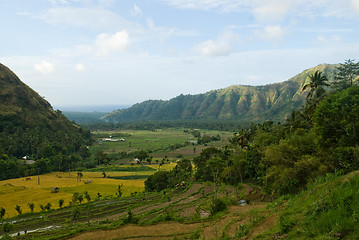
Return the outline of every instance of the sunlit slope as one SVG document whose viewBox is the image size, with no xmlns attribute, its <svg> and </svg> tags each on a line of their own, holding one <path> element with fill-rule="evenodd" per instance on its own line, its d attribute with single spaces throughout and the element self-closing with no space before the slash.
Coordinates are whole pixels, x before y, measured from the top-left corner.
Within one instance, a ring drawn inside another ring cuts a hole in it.
<svg viewBox="0 0 359 240">
<path fill-rule="evenodd" d="M 90 134 L 71 122 L 59 111 L 54 111 L 50 104 L 46 100 L 24 83 L 8 68 L 0 63 L 0 154 L 4 153 L 11 156 L 19 157 L 36 155 L 42 147 L 48 145 L 50 142 L 58 147 L 63 147 L 71 152 L 76 151 L 82 145 L 86 144 L 89 140 Z"/>
<path fill-rule="evenodd" d="M 109 122 L 152 120 L 199 120 L 203 119 L 222 120 L 239 120 L 245 122 L 262 122 L 267 120 L 282 121 L 295 109 L 297 109 L 304 104 L 307 93 L 301 90 L 306 81 L 309 74 L 317 70 L 323 71 L 328 78 L 332 80 L 335 69 L 335 65 L 320 65 L 314 68 L 306 70 L 294 77 L 284 82 L 262 86 L 246 86 L 236 85 L 224 89 L 214 90 L 203 94 L 193 95 L 181 95 L 167 101 L 155 100 L 149 100 L 134 105 L 127 109 L 115 111 L 103 117 L 102 119 Z"/>
</svg>

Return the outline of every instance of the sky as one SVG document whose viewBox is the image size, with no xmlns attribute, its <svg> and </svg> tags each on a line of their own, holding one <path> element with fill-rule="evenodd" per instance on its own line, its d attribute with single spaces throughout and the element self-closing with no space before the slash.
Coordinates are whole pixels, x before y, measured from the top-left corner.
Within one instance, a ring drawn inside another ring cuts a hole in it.
<svg viewBox="0 0 359 240">
<path fill-rule="evenodd" d="M 75 106 L 130 105 L 150 99 L 168 100 L 181 94 L 197 94 L 234 85 L 263 85 L 285 81 L 306 69 L 322 64 L 331 64 L 342 63 L 348 59 L 359 60 L 359 0 L 135 0 L 0 0 L 0 63 L 6 65 L 19 76 L 22 81 L 36 91 L 54 106 L 60 108 Z"/>
</svg>

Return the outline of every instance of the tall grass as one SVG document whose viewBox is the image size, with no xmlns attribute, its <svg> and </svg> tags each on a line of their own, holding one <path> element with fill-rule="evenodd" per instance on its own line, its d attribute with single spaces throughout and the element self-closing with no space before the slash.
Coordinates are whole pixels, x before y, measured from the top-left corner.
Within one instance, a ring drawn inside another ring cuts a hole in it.
<svg viewBox="0 0 359 240">
<path fill-rule="evenodd" d="M 329 175 L 324 178 L 320 179 L 311 185 L 309 189 L 298 195 L 288 199 L 288 206 L 279 219 L 279 229 L 282 234 L 287 234 L 292 238 L 302 238 L 309 239 L 313 238 L 320 239 L 335 239 L 335 235 L 344 237 L 350 239 L 355 236 L 359 236 L 359 174 L 357 172 L 344 176 L 339 176 L 335 174 Z"/>
</svg>

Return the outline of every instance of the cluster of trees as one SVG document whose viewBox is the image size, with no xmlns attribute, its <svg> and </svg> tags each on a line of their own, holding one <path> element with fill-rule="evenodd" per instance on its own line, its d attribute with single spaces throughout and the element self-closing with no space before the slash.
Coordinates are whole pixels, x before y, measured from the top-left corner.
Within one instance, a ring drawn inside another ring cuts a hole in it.
<svg viewBox="0 0 359 240">
<path fill-rule="evenodd" d="M 29 164 L 24 160 L 20 160 L 16 157 L 10 156 L 6 154 L 0 150 L 0 180 L 29 176 L 55 171 L 65 171 L 72 170 L 85 167 L 89 167 L 94 165 L 88 160 L 91 154 L 88 148 L 84 145 L 76 152 L 69 154 L 65 152 L 57 152 L 54 148 L 48 145 L 41 148 L 40 158 L 36 159 L 33 164 Z"/>
<path fill-rule="evenodd" d="M 181 160 L 177 162 L 177 164 L 173 170 L 169 171 L 159 171 L 152 175 L 151 175 L 146 179 L 145 184 L 145 190 L 148 191 L 160 191 L 170 187 L 174 187 L 177 186 L 183 182 L 187 182 L 191 179 L 192 173 L 192 164 L 190 160 L 188 159 L 181 159 Z"/>
<path fill-rule="evenodd" d="M 323 73 L 318 71 L 310 75 L 308 83 L 304 85 L 303 90 L 309 90 L 306 103 L 300 110 L 294 111 L 290 117 L 282 124 L 269 121 L 259 124 L 253 124 L 247 129 L 242 129 L 235 134 L 225 148 L 208 148 L 202 151 L 200 155 L 194 158 L 195 171 L 194 178 L 199 181 L 212 181 L 218 184 L 223 182 L 235 185 L 244 182 L 250 182 L 261 186 L 266 192 L 276 196 L 284 194 L 297 192 L 305 187 L 308 182 L 321 175 L 331 172 L 347 173 L 359 169 L 359 87 L 357 83 L 359 72 L 359 64 L 351 60 L 339 65 L 334 83 L 330 84 L 327 78 Z M 157 173 L 158 177 L 162 176 L 161 182 L 165 184 L 167 178 L 168 187 L 175 184 L 168 180 L 174 173 Z M 158 190 L 149 183 L 157 178 L 153 176 L 145 187 L 149 190 Z"/>
<path fill-rule="evenodd" d="M 223 131 L 236 131 L 239 129 L 250 125 L 250 122 L 246 123 L 244 121 L 228 120 L 220 120 L 211 119 L 207 120 L 175 120 L 143 121 L 120 122 L 116 123 L 110 122 L 100 122 L 89 124 L 80 124 L 87 129 L 94 130 L 116 130 L 121 129 L 142 130 L 146 130 L 155 131 L 156 129 L 171 128 L 177 128 L 200 129 L 207 129 Z"/>
</svg>

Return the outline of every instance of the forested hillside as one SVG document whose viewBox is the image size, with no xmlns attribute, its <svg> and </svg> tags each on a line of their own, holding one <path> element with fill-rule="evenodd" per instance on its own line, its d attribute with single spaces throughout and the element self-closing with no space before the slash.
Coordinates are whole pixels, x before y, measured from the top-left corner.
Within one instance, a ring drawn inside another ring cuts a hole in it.
<svg viewBox="0 0 359 240">
<path fill-rule="evenodd" d="M 56 166 L 56 169 L 62 168 L 62 165 L 67 166 L 69 160 L 64 157 L 78 152 L 82 146 L 90 144 L 90 133 L 77 125 L 71 122 L 59 111 L 54 111 L 50 104 L 29 87 L 22 82 L 13 72 L 4 65 L 0 64 L 0 170 L 0 179 L 20 176 L 26 174 L 20 168 L 25 166 L 18 166 L 16 159 L 22 159 L 25 155 L 29 159 L 41 159 L 41 166 L 36 166 L 43 172 L 50 171 L 52 167 Z M 27 175 L 34 171 L 28 167 Z"/>
<path fill-rule="evenodd" d="M 268 120 L 279 121 L 283 121 L 290 115 L 293 110 L 297 109 L 305 103 L 306 92 L 302 90 L 303 86 L 307 80 L 308 75 L 318 70 L 324 73 L 329 79 L 333 79 L 335 69 L 335 65 L 320 65 L 312 69 L 306 70 L 285 82 L 261 86 L 245 86 L 237 85 L 222 89 L 210 91 L 204 94 L 192 95 L 181 95 L 167 101 L 157 100 L 150 100 L 136 104 L 127 109 L 115 111 L 101 118 L 107 122 L 145 121 L 152 120 L 237 120 L 248 123 L 255 122 L 262 122 Z"/>
<path fill-rule="evenodd" d="M 338 71 L 332 83 L 323 72 L 317 71 L 309 75 L 309 80 L 301 89 L 307 89 L 305 105 L 300 109 L 292 112 L 291 116 L 284 122 L 276 124 L 272 121 L 268 121 L 258 124 L 253 124 L 247 129 L 242 129 L 233 136 L 225 148 L 208 148 L 202 151 L 200 156 L 194 158 L 193 162 L 196 168 L 195 179 L 199 181 L 212 181 L 218 183 L 224 182 L 234 185 L 244 182 L 249 182 L 260 186 L 269 194 L 275 197 L 290 193 L 297 193 L 318 176 L 323 176 L 328 173 L 348 173 L 359 169 L 359 153 L 358 149 L 359 139 L 359 88 L 358 83 L 359 65 L 349 61 L 337 67 Z M 163 175 L 160 183 L 168 182 L 169 187 L 178 184 L 177 177 L 186 178 L 187 167 L 191 167 L 188 160 L 188 165 L 178 164 L 176 168 L 183 169 L 183 173 L 177 174 L 176 170 L 167 173 L 167 181 Z M 158 187 L 157 183 L 152 177 L 147 180 L 146 188 Z"/>
</svg>

